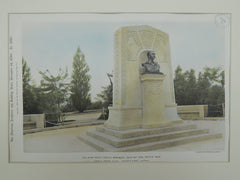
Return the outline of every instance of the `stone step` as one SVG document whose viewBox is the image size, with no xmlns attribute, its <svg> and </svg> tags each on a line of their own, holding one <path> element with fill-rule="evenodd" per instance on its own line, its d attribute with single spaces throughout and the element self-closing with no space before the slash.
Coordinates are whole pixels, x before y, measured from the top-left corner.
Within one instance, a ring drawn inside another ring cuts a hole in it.
<svg viewBox="0 0 240 180">
<path fill-rule="evenodd" d="M 169 139 L 161 141 L 155 142 L 151 142 L 140 144 L 118 148 L 111 145 L 95 138 L 87 135 L 78 137 L 78 138 L 99 151 L 104 152 L 127 152 L 146 151 L 151 151 L 158 150 L 171 147 L 195 142 L 211 140 L 219 138 L 223 137 L 222 136 L 222 134 L 197 134 L 199 135 L 194 135 L 172 139 L 169 140 Z"/>
<path fill-rule="evenodd" d="M 140 129 L 124 130 L 118 131 L 120 130 L 115 130 L 107 128 L 103 126 L 97 127 L 96 130 L 103 133 L 120 138 L 124 138 L 137 137 L 141 136 L 152 135 L 162 133 L 172 132 L 177 131 L 185 130 L 196 129 L 197 127 L 197 126 L 193 124 L 187 125 L 183 124 L 181 125 L 177 124 L 177 125 L 169 127 L 158 128 L 152 129 Z"/>
<path fill-rule="evenodd" d="M 97 150 L 97 151 L 102 152 L 118 152 L 118 150 L 116 150 L 120 148 L 116 148 L 112 146 L 111 145 L 104 142 L 96 139 L 88 135 L 82 135 L 77 137 L 79 140 L 84 142 Z M 119 152 L 121 152 L 120 150 Z"/>
<path fill-rule="evenodd" d="M 174 132 L 170 132 L 157 134 L 142 136 L 138 137 L 134 137 L 123 139 L 118 138 L 114 136 L 109 135 L 95 130 L 95 129 L 88 131 L 87 135 L 88 135 L 106 143 L 111 145 L 115 147 L 121 147 L 135 145 L 145 143 L 167 140 L 188 136 L 202 134 L 210 132 L 207 130 L 209 129 L 190 130 L 185 130 Z"/>
</svg>

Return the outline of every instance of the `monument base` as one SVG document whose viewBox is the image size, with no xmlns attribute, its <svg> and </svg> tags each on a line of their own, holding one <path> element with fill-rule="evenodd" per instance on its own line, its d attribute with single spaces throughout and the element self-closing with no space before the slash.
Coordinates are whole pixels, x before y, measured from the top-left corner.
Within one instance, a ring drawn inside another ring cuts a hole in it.
<svg viewBox="0 0 240 180">
<path fill-rule="evenodd" d="M 206 140 L 216 139 L 217 138 L 221 138 L 223 134 L 216 133 L 212 133 L 207 129 L 198 129 L 196 125 L 187 123 L 181 124 L 175 124 L 169 127 L 156 128 L 146 129 L 141 128 L 137 129 L 121 130 L 116 130 L 101 126 L 88 131 L 86 135 L 79 136 L 79 139 L 90 145 L 99 151 L 112 152 L 123 152 L 146 151 L 152 151 L 184 144 L 189 143 Z"/>
<path fill-rule="evenodd" d="M 119 107 L 113 106 L 115 107 L 109 107 L 109 117 L 107 121 L 105 122 L 104 126 L 111 129 L 120 130 L 133 129 L 140 128 L 141 126 L 142 113 L 142 109 L 139 107 L 131 107 L 117 106 Z"/>
<path fill-rule="evenodd" d="M 170 105 L 165 105 L 165 110 L 167 118 L 167 119 L 173 123 L 182 123 L 183 121 L 178 114 L 177 108 L 177 104 L 172 104 Z"/>
<path fill-rule="evenodd" d="M 153 123 L 149 124 L 143 124 L 141 127 L 144 129 L 158 128 L 163 127 L 167 127 L 173 125 L 173 123 L 171 122 L 163 122 L 154 124 Z"/>
</svg>

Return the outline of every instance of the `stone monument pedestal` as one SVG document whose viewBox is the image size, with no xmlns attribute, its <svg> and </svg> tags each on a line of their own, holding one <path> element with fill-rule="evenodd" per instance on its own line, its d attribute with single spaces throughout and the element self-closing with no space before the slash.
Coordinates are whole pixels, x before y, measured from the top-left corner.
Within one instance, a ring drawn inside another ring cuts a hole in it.
<svg viewBox="0 0 240 180">
<path fill-rule="evenodd" d="M 139 78 L 141 79 L 142 89 L 142 128 L 153 128 L 170 126 L 171 122 L 167 119 L 165 112 L 165 105 L 163 95 L 162 86 L 165 75 L 161 74 L 144 74 Z"/>
</svg>

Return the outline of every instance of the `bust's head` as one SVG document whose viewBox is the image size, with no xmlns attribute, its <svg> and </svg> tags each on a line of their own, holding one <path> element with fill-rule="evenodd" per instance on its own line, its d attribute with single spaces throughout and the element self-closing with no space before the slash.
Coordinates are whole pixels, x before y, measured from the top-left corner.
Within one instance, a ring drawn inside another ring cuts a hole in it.
<svg viewBox="0 0 240 180">
<path fill-rule="evenodd" d="M 153 62 L 153 61 L 155 58 L 155 52 L 153 51 L 148 51 L 147 54 L 148 60 L 152 62 Z"/>
<path fill-rule="evenodd" d="M 154 62 L 155 56 L 155 52 L 153 51 L 148 51 L 147 54 L 148 61 L 142 64 L 142 65 L 144 68 L 144 69 L 142 73 L 143 74 L 163 74 L 159 71 L 160 67 L 159 64 L 156 62 Z"/>
</svg>

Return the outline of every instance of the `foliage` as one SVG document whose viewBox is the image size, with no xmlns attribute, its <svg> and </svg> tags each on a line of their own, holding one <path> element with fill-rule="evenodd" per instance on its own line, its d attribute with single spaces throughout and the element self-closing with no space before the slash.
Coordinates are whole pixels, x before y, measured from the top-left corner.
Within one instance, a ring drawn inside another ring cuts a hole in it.
<svg viewBox="0 0 240 180">
<path fill-rule="evenodd" d="M 197 104 L 207 104 L 206 99 L 206 98 L 208 95 L 209 89 L 211 85 L 210 81 L 209 80 L 206 75 L 207 74 L 203 74 L 200 72 L 198 76 L 197 91 L 198 91 L 197 94 Z"/>
<path fill-rule="evenodd" d="M 212 105 L 221 104 L 225 101 L 223 101 L 225 96 L 224 95 L 224 90 L 221 86 L 216 85 L 212 86 L 209 90 L 208 95 L 206 98 L 206 102 L 209 104 L 214 104 Z"/>
<path fill-rule="evenodd" d="M 22 57 L 22 77 L 23 95 L 23 110 L 24 114 L 35 114 L 42 113 L 40 100 L 39 93 L 39 88 L 38 88 L 34 85 L 32 85 L 30 84 L 31 78 L 30 68 L 28 66 L 26 61 Z"/>
<path fill-rule="evenodd" d="M 113 94 L 111 93 L 113 93 L 112 90 L 113 90 L 112 88 L 112 84 L 109 85 L 105 87 L 102 87 L 103 90 L 102 91 L 100 94 L 97 94 L 98 99 L 101 101 L 102 101 L 103 112 L 99 118 L 100 119 L 108 119 L 109 112 L 108 108 L 112 103 Z"/>
<path fill-rule="evenodd" d="M 224 103 L 224 71 L 221 70 L 221 68 L 214 68 L 204 67 L 203 72 L 199 72 L 198 77 L 199 78 L 196 78 L 195 73 L 196 72 L 192 69 L 183 73 L 181 68 L 182 67 L 178 66 L 175 71 L 175 76 L 174 81 L 175 91 L 176 101 L 178 105 L 183 105 L 206 104 L 219 104 Z"/>
<path fill-rule="evenodd" d="M 47 113 L 61 113 L 61 108 L 65 102 L 67 98 L 68 88 L 69 82 L 68 84 L 67 79 L 68 75 L 67 68 L 64 72 L 60 67 L 59 70 L 56 76 L 52 75 L 49 70 L 47 70 L 44 72 L 38 72 L 41 74 L 42 78 L 40 87 L 41 87 L 42 94 L 42 98 L 45 100 L 42 103 L 44 107 L 44 112 Z"/>
<path fill-rule="evenodd" d="M 74 107 L 70 98 L 67 98 L 65 102 L 61 108 L 61 111 L 64 112 L 71 112 L 76 111 L 75 107 Z"/>
<path fill-rule="evenodd" d="M 31 87 L 29 83 L 31 78 L 30 72 L 30 68 L 28 67 L 27 63 L 24 59 L 23 57 L 22 59 L 22 77 L 23 93 L 23 106 L 24 114 L 28 114 L 31 110 L 30 111 L 31 107 L 31 102 L 32 96 L 33 96 L 31 91 Z"/>
<path fill-rule="evenodd" d="M 31 85 L 29 84 L 31 79 L 30 69 L 27 64 L 27 63 L 22 56 L 22 74 L 23 88 L 27 88 L 26 87 Z"/>
<path fill-rule="evenodd" d="M 72 64 L 73 70 L 72 74 L 71 89 L 71 100 L 73 104 L 73 105 L 79 112 L 83 112 L 90 104 L 91 103 L 90 96 L 90 80 L 91 76 L 88 74 L 89 70 L 89 68 L 85 61 L 85 57 L 81 50 L 80 51 L 80 47 L 78 47 L 73 59 L 73 66 Z"/>
<path fill-rule="evenodd" d="M 191 104 L 196 104 L 196 89 L 197 81 L 196 83 L 195 71 L 192 69 L 183 73 L 182 74 L 182 70 L 180 66 L 179 65 L 175 71 L 175 77 L 174 81 L 175 87 L 176 100 L 177 102 L 181 102 L 182 105 Z"/>
<path fill-rule="evenodd" d="M 103 105 L 103 102 L 100 100 L 98 100 L 94 102 L 90 102 L 92 103 L 86 108 L 89 110 L 91 110 L 102 109 Z"/>
<path fill-rule="evenodd" d="M 109 86 L 103 87 L 101 88 L 103 89 L 100 94 L 97 94 L 98 99 L 100 99 L 103 103 L 103 107 L 107 108 L 111 103 L 112 105 L 112 89 L 111 85 L 107 85 Z"/>
</svg>

